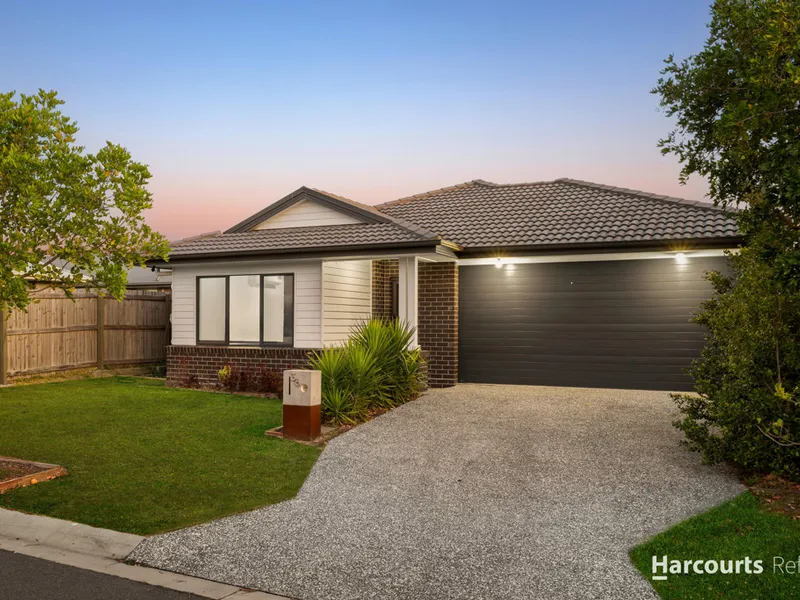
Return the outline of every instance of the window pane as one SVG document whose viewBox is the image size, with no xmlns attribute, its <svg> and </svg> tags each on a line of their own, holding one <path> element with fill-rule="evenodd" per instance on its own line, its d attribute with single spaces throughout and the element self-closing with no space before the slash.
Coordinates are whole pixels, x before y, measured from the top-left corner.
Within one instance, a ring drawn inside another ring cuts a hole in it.
<svg viewBox="0 0 800 600">
<path fill-rule="evenodd" d="M 294 299 L 293 288 L 293 276 L 264 276 L 263 280 L 264 292 L 264 309 L 263 338 L 264 342 L 292 344 L 293 335 L 293 303 Z"/>
<path fill-rule="evenodd" d="M 198 340 L 203 341 L 219 341 L 224 342 L 225 338 L 225 278 L 199 278 L 199 299 Z"/>
<path fill-rule="evenodd" d="M 259 286 L 260 278 L 257 274 L 250 276 L 230 276 L 229 281 L 229 338 L 231 342 L 259 342 L 259 301 L 260 297 Z"/>
</svg>

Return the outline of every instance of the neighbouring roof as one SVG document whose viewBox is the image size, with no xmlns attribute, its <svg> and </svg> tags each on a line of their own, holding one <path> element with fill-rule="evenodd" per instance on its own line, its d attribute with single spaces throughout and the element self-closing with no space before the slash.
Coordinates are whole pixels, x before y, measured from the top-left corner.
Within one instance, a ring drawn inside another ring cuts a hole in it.
<svg viewBox="0 0 800 600">
<path fill-rule="evenodd" d="M 539 247 L 543 249 L 584 245 L 620 246 L 677 241 L 718 241 L 738 239 L 739 235 L 733 215 L 706 203 L 685 200 L 571 179 L 559 179 L 554 181 L 516 184 L 498 184 L 477 180 L 378 205 L 380 212 L 416 223 L 461 246 L 466 250 L 515 247 Z"/>
<path fill-rule="evenodd" d="M 127 269 L 127 276 L 126 287 L 131 288 L 140 288 L 167 287 L 171 286 L 171 272 L 168 270 L 155 270 L 150 267 L 145 267 L 135 266 Z M 52 261 L 52 265 L 61 270 L 65 275 L 69 275 L 70 270 L 74 264 L 63 259 L 56 259 Z M 47 283 L 47 280 L 40 280 L 32 279 L 32 281 L 38 281 L 42 283 Z M 86 270 L 82 273 L 86 276 Z"/>
<path fill-rule="evenodd" d="M 134 288 L 167 287 L 171 286 L 171 273 L 169 270 L 163 271 L 153 271 L 152 268 L 134 267 L 127 270 L 127 288 Z"/>
</svg>

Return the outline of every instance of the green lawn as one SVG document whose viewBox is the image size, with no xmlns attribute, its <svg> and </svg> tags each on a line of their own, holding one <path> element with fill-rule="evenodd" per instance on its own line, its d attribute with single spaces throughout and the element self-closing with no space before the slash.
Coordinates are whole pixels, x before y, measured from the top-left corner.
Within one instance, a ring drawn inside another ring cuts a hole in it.
<svg viewBox="0 0 800 600">
<path fill-rule="evenodd" d="M 281 403 L 277 400 L 167 388 L 158 380 L 117 377 L 23 386 L 0 389 L 0 455 L 59 464 L 69 469 L 69 476 L 0 494 L 0 507 L 36 513 L 131 533 L 146 534 L 175 529 L 292 498 L 304 481 L 319 453 L 320 449 L 263 435 L 265 430 L 281 424 Z"/>
<path fill-rule="evenodd" d="M 792 521 L 787 517 L 763 511 L 751 493 L 747 492 L 707 512 L 681 523 L 632 550 L 631 557 L 635 565 L 665 599 L 697 600 L 766 598 L 777 599 L 800 599 L 800 574 L 795 569 L 794 574 L 774 572 L 773 557 L 781 556 L 788 561 L 800 561 L 800 521 Z M 651 581 L 652 558 L 655 554 L 658 558 L 667 555 L 670 560 L 703 559 L 761 559 L 763 563 L 763 574 L 668 575 L 668 581 Z"/>
</svg>

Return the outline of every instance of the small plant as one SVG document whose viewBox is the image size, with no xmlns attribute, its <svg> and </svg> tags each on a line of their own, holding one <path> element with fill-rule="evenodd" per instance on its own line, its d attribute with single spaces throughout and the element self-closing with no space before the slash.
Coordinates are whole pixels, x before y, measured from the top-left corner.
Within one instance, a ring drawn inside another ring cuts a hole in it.
<svg viewBox="0 0 800 600">
<path fill-rule="evenodd" d="M 229 365 L 224 365 L 218 372 L 218 381 L 221 386 L 228 390 L 231 382 L 232 370 Z"/>
</svg>

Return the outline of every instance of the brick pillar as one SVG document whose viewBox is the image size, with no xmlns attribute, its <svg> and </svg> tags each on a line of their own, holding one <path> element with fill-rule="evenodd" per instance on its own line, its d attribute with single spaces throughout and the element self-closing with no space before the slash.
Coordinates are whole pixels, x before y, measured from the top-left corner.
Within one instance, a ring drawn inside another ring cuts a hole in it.
<svg viewBox="0 0 800 600">
<path fill-rule="evenodd" d="M 376 318 L 389 318 L 391 314 L 391 283 L 393 278 L 397 279 L 399 272 L 399 263 L 397 259 L 372 260 L 372 315 Z"/>
<path fill-rule="evenodd" d="M 450 387 L 458 382 L 458 265 L 453 262 L 445 262 L 437 263 L 421 262 L 419 266 L 418 297 L 418 340 L 421 347 L 428 355 L 429 386 L 434 387 Z"/>
</svg>

